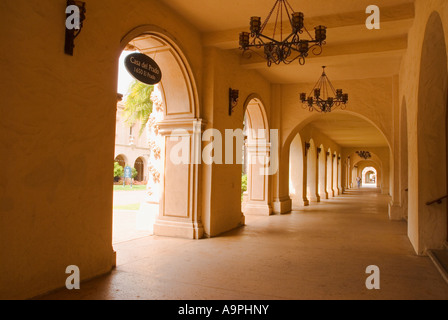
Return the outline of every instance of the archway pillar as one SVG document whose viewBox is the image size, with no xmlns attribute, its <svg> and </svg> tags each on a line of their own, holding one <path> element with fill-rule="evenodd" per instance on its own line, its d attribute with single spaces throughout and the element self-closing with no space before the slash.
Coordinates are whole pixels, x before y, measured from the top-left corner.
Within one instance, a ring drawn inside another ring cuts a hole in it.
<svg viewBox="0 0 448 320">
<path fill-rule="evenodd" d="M 243 213 L 246 215 L 271 215 L 273 212 L 272 207 L 269 202 L 270 197 L 269 194 L 269 181 L 270 177 L 268 173 L 270 154 L 270 143 L 264 142 L 248 142 L 246 145 L 249 169 L 248 176 L 248 197 L 245 203 Z"/>
<path fill-rule="evenodd" d="M 309 178 L 314 179 L 315 183 L 314 184 L 312 183 L 310 184 L 312 188 L 311 188 L 309 197 L 309 201 L 315 203 L 320 202 L 319 187 L 319 155 L 321 151 L 320 152 L 318 147 L 316 150 L 316 160 L 315 171 L 310 173 L 314 173 L 314 177 Z M 313 156 L 313 154 L 308 154 L 307 157 L 309 158 Z"/>
<path fill-rule="evenodd" d="M 159 214 L 154 225 L 154 235 L 177 237 L 192 239 L 199 239 L 203 237 L 204 231 L 198 206 L 199 182 L 199 165 L 201 161 L 201 134 L 205 124 L 202 119 L 183 119 L 163 120 L 156 125 L 159 127 L 159 132 L 163 138 L 162 149 L 162 168 L 160 184 L 161 192 L 160 197 Z"/>
<path fill-rule="evenodd" d="M 330 199 L 331 198 L 334 197 L 333 182 L 333 169 L 334 169 L 332 156 L 330 152 L 328 152 L 326 153 L 327 161 L 327 182 L 326 180 L 327 187 L 326 185 L 328 195 Z"/>
<path fill-rule="evenodd" d="M 334 153 L 332 156 L 332 166 L 333 170 L 332 185 L 333 196 L 337 196 L 339 195 L 338 182 L 338 174 L 339 176 L 338 167 L 338 162 L 337 157 Z"/>
<path fill-rule="evenodd" d="M 318 157 L 322 159 L 322 167 L 321 169 L 319 165 L 319 171 L 322 170 L 323 175 L 319 177 L 319 193 L 320 199 L 329 199 L 329 197 L 327 189 L 327 157 L 325 152 L 322 148 L 321 151 L 318 151 Z M 320 161 L 317 162 L 320 163 Z"/>
<path fill-rule="evenodd" d="M 338 156 L 337 159 L 338 176 L 337 180 L 337 184 L 338 194 L 341 195 L 343 194 L 342 181 L 342 160 L 340 156 Z"/>
<path fill-rule="evenodd" d="M 310 145 L 307 143 L 305 143 L 305 146 L 303 154 L 303 177 L 302 184 L 303 182 L 302 195 L 303 205 L 308 207 L 309 203 L 309 199 L 307 197 L 308 177 L 308 159 L 307 159 L 309 151 Z"/>
</svg>

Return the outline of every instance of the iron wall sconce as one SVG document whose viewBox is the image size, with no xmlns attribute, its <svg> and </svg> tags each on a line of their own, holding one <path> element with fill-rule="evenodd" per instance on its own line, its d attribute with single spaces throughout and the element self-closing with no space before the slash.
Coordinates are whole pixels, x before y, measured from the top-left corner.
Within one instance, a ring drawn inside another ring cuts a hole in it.
<svg viewBox="0 0 448 320">
<path fill-rule="evenodd" d="M 65 54 L 73 56 L 74 49 L 75 45 L 74 46 L 74 41 L 78 36 L 81 32 L 83 25 L 83 23 L 86 17 L 86 3 L 81 1 L 73 0 L 67 0 L 67 8 L 70 6 L 74 6 L 78 7 L 79 11 L 79 21 L 78 28 L 68 28 L 66 23 L 65 42 Z M 66 13 L 66 22 L 72 14 Z"/>
<path fill-rule="evenodd" d="M 311 144 L 307 142 L 305 144 L 305 156 L 309 155 L 308 154 L 309 148 L 310 150 Z"/>
<path fill-rule="evenodd" d="M 237 90 L 230 88 L 229 91 L 229 116 L 231 116 L 235 107 L 237 106 L 239 98 L 239 90 Z"/>
</svg>

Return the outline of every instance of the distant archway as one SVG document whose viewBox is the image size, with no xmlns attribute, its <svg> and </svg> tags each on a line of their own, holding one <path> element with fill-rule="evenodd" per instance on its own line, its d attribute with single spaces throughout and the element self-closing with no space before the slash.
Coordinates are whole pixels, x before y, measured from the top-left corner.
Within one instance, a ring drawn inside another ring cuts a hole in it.
<svg viewBox="0 0 448 320">
<path fill-rule="evenodd" d="M 139 181 L 140 182 L 144 180 L 145 166 L 145 162 L 143 158 L 141 157 L 140 157 L 136 159 L 134 163 L 134 167 L 137 171 L 137 176 L 135 177 L 135 181 Z"/>
<path fill-rule="evenodd" d="M 365 187 L 372 187 L 376 188 L 377 186 L 377 170 L 373 167 L 367 167 L 363 169 L 362 176 L 362 186 Z"/>
<path fill-rule="evenodd" d="M 122 154 L 118 155 L 114 160 L 114 162 L 118 162 L 120 166 L 124 168 L 126 166 L 127 162 L 128 161 L 126 156 Z"/>
</svg>

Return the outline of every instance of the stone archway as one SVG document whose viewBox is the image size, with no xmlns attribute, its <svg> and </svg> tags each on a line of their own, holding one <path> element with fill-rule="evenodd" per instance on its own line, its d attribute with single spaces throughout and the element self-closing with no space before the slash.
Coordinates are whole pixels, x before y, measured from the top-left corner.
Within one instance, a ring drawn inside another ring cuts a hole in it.
<svg viewBox="0 0 448 320">
<path fill-rule="evenodd" d="M 439 203 L 434 201 L 447 195 L 447 140 L 446 133 L 448 78 L 447 61 L 447 52 L 442 20 L 437 12 L 433 12 L 428 19 L 422 47 L 418 93 L 417 129 L 418 165 L 416 169 L 414 163 L 410 163 L 410 171 L 418 172 L 417 176 L 409 177 L 409 187 L 410 199 L 414 200 L 409 203 L 408 228 L 409 236 L 419 254 L 423 254 L 426 250 L 440 248 L 447 239 L 447 199 Z"/>
<path fill-rule="evenodd" d="M 247 159 L 247 196 L 243 205 L 243 214 L 265 215 L 269 215 L 273 212 L 270 199 L 270 179 L 267 170 L 269 163 L 271 143 L 270 145 L 269 127 L 265 109 L 261 99 L 255 95 L 250 95 L 246 101 L 245 106 L 245 125 L 247 136 L 247 140 L 245 144 L 245 151 Z"/>
<path fill-rule="evenodd" d="M 155 126 L 157 133 L 161 136 L 160 153 L 160 169 L 148 165 L 149 175 L 160 177 L 159 211 L 154 226 L 154 234 L 158 235 L 180 237 L 195 239 L 203 238 L 204 230 L 202 223 L 198 196 L 200 194 L 199 173 L 201 134 L 204 124 L 200 118 L 198 96 L 194 77 L 186 57 L 172 36 L 165 31 L 155 26 L 146 25 L 135 28 L 124 37 L 121 42 L 121 48 L 124 49 L 129 46 L 151 57 L 159 66 L 162 72 L 162 81 L 157 85 L 161 102 L 161 119 L 156 119 Z M 171 156 L 173 148 L 177 148 L 182 143 L 182 157 L 185 161 L 179 163 Z"/>
</svg>

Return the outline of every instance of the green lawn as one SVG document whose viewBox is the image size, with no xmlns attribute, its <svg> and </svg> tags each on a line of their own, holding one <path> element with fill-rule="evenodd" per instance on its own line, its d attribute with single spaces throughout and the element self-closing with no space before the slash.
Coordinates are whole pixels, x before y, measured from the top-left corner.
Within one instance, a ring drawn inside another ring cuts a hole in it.
<svg viewBox="0 0 448 320">
<path fill-rule="evenodd" d="M 137 204 L 120 205 L 117 205 L 112 208 L 115 210 L 129 210 L 138 211 L 140 208 L 140 203 L 135 203 Z"/>
<path fill-rule="evenodd" d="M 130 185 L 122 186 L 124 185 L 114 185 L 114 191 L 137 191 L 146 190 L 146 185 L 133 185 L 133 186 L 132 189 Z"/>
</svg>

